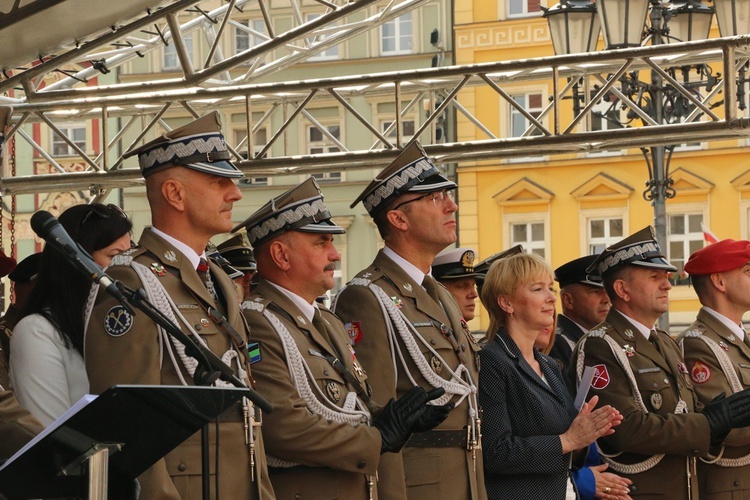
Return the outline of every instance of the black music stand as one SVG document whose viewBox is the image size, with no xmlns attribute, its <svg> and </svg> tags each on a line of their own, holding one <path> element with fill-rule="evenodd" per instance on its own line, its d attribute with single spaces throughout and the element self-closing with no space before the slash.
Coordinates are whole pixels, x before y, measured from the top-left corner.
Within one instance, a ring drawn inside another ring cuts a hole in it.
<svg viewBox="0 0 750 500">
<path fill-rule="evenodd" d="M 67 419 L 54 423 L 0 467 L 0 495 L 10 499 L 75 497 L 102 498 L 110 482 L 122 485 L 132 481 L 160 459 L 244 396 L 251 395 L 248 389 L 189 386 L 136 386 L 122 385 L 110 388 Z"/>
</svg>

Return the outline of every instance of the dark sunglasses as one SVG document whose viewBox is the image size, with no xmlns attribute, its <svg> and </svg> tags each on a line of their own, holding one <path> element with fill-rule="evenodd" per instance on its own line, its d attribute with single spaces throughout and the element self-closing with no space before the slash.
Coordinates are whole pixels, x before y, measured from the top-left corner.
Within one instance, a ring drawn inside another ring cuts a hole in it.
<svg viewBox="0 0 750 500">
<path fill-rule="evenodd" d="M 82 219 L 79 226 L 82 227 L 94 214 L 104 219 L 108 219 L 114 217 L 128 219 L 127 214 L 118 206 L 114 204 L 107 204 L 106 206 L 97 204 L 98 205 L 89 205 L 90 210 Z"/>
</svg>

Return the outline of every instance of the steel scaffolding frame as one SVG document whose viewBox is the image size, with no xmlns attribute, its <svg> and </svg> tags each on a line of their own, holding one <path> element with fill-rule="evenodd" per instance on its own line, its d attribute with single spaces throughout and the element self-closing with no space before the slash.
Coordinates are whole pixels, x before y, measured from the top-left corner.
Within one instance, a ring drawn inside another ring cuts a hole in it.
<svg viewBox="0 0 750 500">
<path fill-rule="evenodd" d="M 429 114 L 411 139 L 421 141 L 428 153 L 442 163 L 469 163 L 517 157 L 641 147 L 678 142 L 709 141 L 748 137 L 749 118 L 737 116 L 737 71 L 750 60 L 750 35 L 738 37 L 574 55 L 278 83 L 246 83 L 260 67 L 241 68 L 241 76 L 222 79 L 220 75 L 260 56 L 254 48 L 195 71 L 184 63 L 181 81 L 160 81 L 93 87 L 62 85 L 37 88 L 29 77 L 23 87 L 31 92 L 13 102 L 16 120 L 9 134 L 26 141 L 55 167 L 54 158 L 22 130 L 23 123 L 43 122 L 59 133 L 56 122 L 99 119 L 101 134 L 100 154 L 95 158 L 76 150 L 88 167 L 84 172 L 66 172 L 58 165 L 55 173 L 0 179 L 0 194 L 14 194 L 88 189 L 94 194 L 142 183 L 138 169 L 124 165 L 121 153 L 141 141 L 157 126 L 168 128 L 165 116 L 197 116 L 214 109 L 246 113 L 246 130 L 255 131 L 279 112 L 284 121 L 255 158 L 245 159 L 237 152 L 245 146 L 252 152 L 252 133 L 231 147 L 237 164 L 249 177 L 381 167 L 406 145 L 401 136 L 401 120 L 407 113 L 427 101 Z M 367 133 L 372 135 L 372 147 L 357 151 L 339 142 L 340 153 L 264 157 L 295 122 L 317 123 L 311 110 L 320 105 L 337 105 Z M 657 124 L 617 86 L 623 74 L 640 70 L 657 71 L 690 104 L 692 111 L 681 123 Z M 287 37 L 269 36 L 266 49 L 316 37 L 322 42 L 315 50 L 324 50 L 335 36 L 371 28 L 417 6 L 418 2 L 391 3 L 382 14 L 351 25 L 329 26 L 353 12 L 354 3 L 361 9 L 375 0 L 363 0 L 337 8 L 329 1 L 319 0 L 330 7 L 327 29 L 319 18 L 289 31 Z M 482 116 L 470 113 L 460 100 L 470 92 L 489 90 L 532 123 L 521 137 L 498 137 L 496 123 L 485 123 Z M 594 107 L 606 96 L 618 98 L 622 107 L 643 122 L 641 126 L 616 130 L 591 131 L 590 122 L 596 114 Z M 434 140 L 438 118 L 449 109 L 487 136 L 487 140 L 439 142 Z M 671 70 L 704 63 L 722 72 L 713 90 L 702 92 L 689 82 L 676 81 Z M 354 102 L 362 97 L 389 100 L 394 106 L 391 128 L 381 132 L 374 120 L 358 111 Z M 551 89 L 549 102 L 537 116 L 513 99 L 513 92 L 527 84 L 547 86 Z M 140 118 L 147 124 L 134 141 L 123 142 L 123 136 Z M 178 27 L 173 13 L 166 18 L 177 42 L 183 30 L 198 29 L 190 23 Z M 573 117 L 571 101 L 577 88 L 584 88 L 581 112 Z M 124 124 L 119 131 L 109 131 L 108 118 L 121 117 Z M 243 0 L 234 0 L 222 8 L 225 14 Z M 262 118 L 253 124 L 253 111 L 262 112 Z M 218 18 L 224 14 L 214 11 L 202 14 Z M 395 126 L 395 141 L 388 137 Z M 122 57 L 120 52 L 106 57 Z"/>
</svg>

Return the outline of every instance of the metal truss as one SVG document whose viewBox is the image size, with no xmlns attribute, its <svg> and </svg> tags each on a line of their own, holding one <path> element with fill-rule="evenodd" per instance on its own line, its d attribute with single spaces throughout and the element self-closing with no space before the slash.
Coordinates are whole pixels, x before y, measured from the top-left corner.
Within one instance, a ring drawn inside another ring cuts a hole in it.
<svg viewBox="0 0 750 500">
<path fill-rule="evenodd" d="M 238 166 L 250 177 L 380 167 L 396 156 L 405 143 L 399 133 L 404 115 L 428 102 L 431 109 L 411 140 L 420 140 L 429 154 L 444 163 L 461 163 L 529 156 L 578 153 L 689 142 L 733 139 L 750 136 L 750 119 L 737 116 L 737 73 L 750 60 L 750 36 L 574 55 L 552 57 L 292 82 L 228 85 L 156 90 L 91 94 L 74 90 L 45 93 L 45 101 L 30 100 L 16 104 L 17 122 L 10 133 L 21 133 L 20 124 L 40 120 L 53 127 L 56 120 L 100 119 L 103 152 L 98 158 L 84 158 L 89 167 L 87 171 L 1 179 L 0 189 L 4 194 L 89 189 L 94 193 L 141 183 L 138 169 L 124 168 L 121 155 L 110 165 L 107 158 L 136 145 L 155 125 L 166 126 L 162 117 L 176 113 L 197 116 L 215 108 L 246 113 L 246 130 L 257 130 L 276 112 L 283 116 L 283 125 L 273 132 L 268 144 L 253 159 L 243 159 L 237 151 L 244 148 L 249 137 L 232 146 Z M 355 120 L 372 139 L 372 146 L 366 150 L 354 150 L 338 142 L 341 152 L 330 154 L 265 157 L 276 143 L 282 144 L 289 125 L 299 121 L 316 124 L 311 110 L 319 105 L 339 105 L 347 120 Z M 619 88 L 623 76 L 642 71 L 658 73 L 686 103 L 688 111 L 679 123 L 657 123 L 643 108 L 642 96 L 631 97 Z M 460 103 L 467 92 L 488 92 L 523 114 L 532 124 L 522 137 L 498 137 L 497 123 L 486 123 Z M 436 124 L 447 109 L 475 127 L 486 139 L 467 142 L 434 142 Z M 604 98 L 618 101 L 618 113 L 632 113 L 635 126 L 614 130 L 592 131 L 589 122 L 602 114 L 593 108 Z M 396 129 L 395 141 L 352 103 L 365 97 L 392 101 L 394 106 L 391 126 Z M 688 78 L 680 83 L 673 75 L 685 68 L 703 63 L 714 69 L 718 80 L 712 88 L 704 91 Z M 532 112 L 517 103 L 512 95 L 529 87 L 550 89 L 550 101 L 540 113 Z M 123 133 L 141 118 L 147 123 L 145 129 L 130 143 L 122 143 Z M 122 117 L 124 126 L 113 134 L 106 128 L 107 117 Z M 584 88 L 580 113 L 572 113 L 573 101 Z M 252 111 L 263 111 L 262 119 L 253 124 Z"/>
</svg>

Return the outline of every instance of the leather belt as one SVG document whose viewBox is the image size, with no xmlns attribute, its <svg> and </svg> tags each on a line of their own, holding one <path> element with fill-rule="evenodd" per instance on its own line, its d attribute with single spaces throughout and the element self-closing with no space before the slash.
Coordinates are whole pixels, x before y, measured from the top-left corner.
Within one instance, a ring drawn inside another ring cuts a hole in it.
<svg viewBox="0 0 750 500">
<path fill-rule="evenodd" d="M 293 473 L 306 471 L 321 470 L 321 468 L 317 468 L 309 466 L 303 465 L 298 465 L 290 467 L 268 467 L 269 476 L 275 476 L 288 473 Z"/>
<path fill-rule="evenodd" d="M 406 445 L 407 447 L 428 448 L 437 448 L 454 447 L 467 449 L 467 435 L 466 430 L 434 430 L 426 432 L 413 434 Z"/>
</svg>

